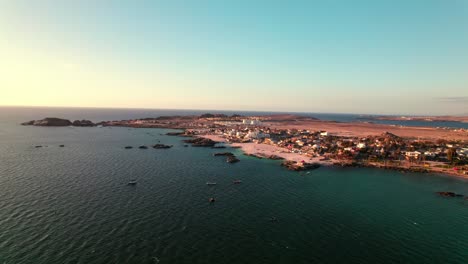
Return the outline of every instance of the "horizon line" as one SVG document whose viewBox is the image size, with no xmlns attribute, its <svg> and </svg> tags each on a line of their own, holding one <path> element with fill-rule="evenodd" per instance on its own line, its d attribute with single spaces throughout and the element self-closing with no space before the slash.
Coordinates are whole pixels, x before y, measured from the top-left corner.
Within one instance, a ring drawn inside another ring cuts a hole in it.
<svg viewBox="0 0 468 264">
<path fill-rule="evenodd" d="M 334 112 L 292 111 L 284 111 L 262 110 L 251 110 L 229 109 L 210 109 L 178 108 L 157 108 L 143 107 L 139 108 L 131 107 L 110 107 L 88 106 L 51 106 L 29 105 L 0 105 L 0 107 L 7 108 L 5 107 L 15 108 L 13 107 L 22 108 L 65 108 L 88 109 L 105 109 L 138 110 L 175 110 L 198 111 L 206 111 L 237 112 L 235 111 L 244 112 L 273 113 L 280 113 L 303 114 L 335 114 L 352 115 L 375 116 L 408 116 L 417 117 L 419 116 L 424 117 L 437 116 L 441 117 L 446 116 L 468 116 L 468 113 L 464 113 L 451 115 L 447 114 L 420 115 L 416 114 L 381 114 L 373 113 L 375 114 L 363 113 Z"/>
</svg>

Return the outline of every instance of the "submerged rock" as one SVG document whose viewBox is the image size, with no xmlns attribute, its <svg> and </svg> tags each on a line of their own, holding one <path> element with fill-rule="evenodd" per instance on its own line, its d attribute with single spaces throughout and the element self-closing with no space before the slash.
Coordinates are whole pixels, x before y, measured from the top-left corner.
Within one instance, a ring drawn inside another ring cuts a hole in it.
<svg viewBox="0 0 468 264">
<path fill-rule="evenodd" d="M 443 197 L 464 197 L 464 195 L 455 193 L 453 192 L 435 192 L 439 195 Z"/>
</svg>

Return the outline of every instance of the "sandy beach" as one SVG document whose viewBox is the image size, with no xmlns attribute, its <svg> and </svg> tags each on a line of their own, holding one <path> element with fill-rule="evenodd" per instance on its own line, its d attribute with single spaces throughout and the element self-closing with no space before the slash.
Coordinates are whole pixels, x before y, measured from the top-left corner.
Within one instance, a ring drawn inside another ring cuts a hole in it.
<svg viewBox="0 0 468 264">
<path fill-rule="evenodd" d="M 230 145 L 234 147 L 240 147 L 245 153 L 249 155 L 253 155 L 261 157 L 268 157 L 274 155 L 284 158 L 286 160 L 294 161 L 298 162 L 303 161 L 310 163 L 318 163 L 322 165 L 332 165 L 334 160 L 320 160 L 320 157 L 309 157 L 305 155 L 298 153 L 290 153 L 287 149 L 275 146 L 265 144 L 249 143 L 231 143 Z M 211 139 L 212 140 L 220 142 L 226 142 L 225 138 L 217 135 L 203 135 L 202 137 Z"/>
</svg>

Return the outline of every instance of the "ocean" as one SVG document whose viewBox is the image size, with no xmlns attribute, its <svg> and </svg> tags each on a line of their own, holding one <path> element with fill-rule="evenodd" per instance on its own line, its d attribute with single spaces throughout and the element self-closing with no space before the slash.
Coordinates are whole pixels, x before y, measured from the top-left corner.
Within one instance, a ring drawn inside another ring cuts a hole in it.
<svg viewBox="0 0 468 264">
<path fill-rule="evenodd" d="M 77 109 L 43 108 L 5 108 L 0 108 L 0 263 L 10 264 L 117 263 L 454 263 L 466 264 L 468 260 L 468 200 L 438 197 L 434 191 L 451 191 L 468 195 L 468 181 L 443 175 L 408 173 L 366 168 L 320 168 L 308 174 L 288 171 L 279 166 L 280 162 L 244 156 L 239 149 L 226 149 L 236 154 L 241 162 L 228 165 L 223 157 L 213 157 L 217 149 L 185 147 L 181 138 L 166 136 L 168 129 L 142 129 L 107 127 L 78 128 L 68 127 L 52 128 L 19 126 L 21 122 L 52 116 L 72 119 L 113 120 L 176 114 L 198 114 L 205 111 L 174 110 Z M 123 149 L 128 145 L 135 146 L 159 143 L 175 145 L 170 149 Z M 130 179 L 137 179 L 138 185 L 126 185 Z M 207 181 L 217 182 L 217 186 L 206 186 Z M 217 198 L 214 204 L 207 203 L 210 197 Z M 243 184 L 232 184 L 239 178 Z"/>
</svg>

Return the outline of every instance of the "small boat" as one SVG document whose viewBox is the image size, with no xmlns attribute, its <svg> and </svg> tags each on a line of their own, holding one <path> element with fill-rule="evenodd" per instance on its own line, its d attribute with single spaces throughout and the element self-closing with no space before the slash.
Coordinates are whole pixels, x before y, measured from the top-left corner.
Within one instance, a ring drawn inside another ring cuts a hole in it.
<svg viewBox="0 0 468 264">
<path fill-rule="evenodd" d="M 210 198 L 209 201 L 210 203 L 214 203 L 215 202 L 215 198 Z"/>
<path fill-rule="evenodd" d="M 212 186 L 218 184 L 215 182 L 206 182 L 207 185 Z"/>
<path fill-rule="evenodd" d="M 143 145 L 138 147 L 140 148 L 138 149 L 148 149 L 148 147 Z"/>
<path fill-rule="evenodd" d="M 137 181 L 135 180 L 130 180 L 128 183 L 128 185 L 136 185 L 137 183 Z"/>
<path fill-rule="evenodd" d="M 235 184 L 239 184 L 243 182 L 240 180 L 234 180 L 233 183 Z"/>
</svg>

